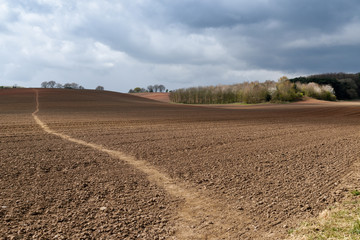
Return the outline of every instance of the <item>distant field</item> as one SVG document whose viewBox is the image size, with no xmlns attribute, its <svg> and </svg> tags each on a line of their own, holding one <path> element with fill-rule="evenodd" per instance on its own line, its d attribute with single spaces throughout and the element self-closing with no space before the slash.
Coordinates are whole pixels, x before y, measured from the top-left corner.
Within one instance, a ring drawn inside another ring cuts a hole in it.
<svg viewBox="0 0 360 240">
<path fill-rule="evenodd" d="M 169 93 L 163 93 L 155 92 L 157 93 L 151 92 L 147 92 L 143 93 L 135 93 L 131 95 L 138 96 L 162 102 L 166 102 L 169 103 L 170 101 Z"/>
<path fill-rule="evenodd" d="M 349 176 L 355 172 L 360 154 L 360 104 L 356 102 L 348 103 L 330 103 L 312 100 L 290 104 L 195 106 L 166 103 L 165 95 L 153 97 L 161 102 L 131 94 L 125 94 L 103 91 L 48 89 L 0 89 L 0 238 L 41 239 L 136 239 L 280 239 L 288 237 L 288 232 L 303 220 L 317 215 L 349 192 Z M 359 186 L 352 182 L 351 188 Z"/>
</svg>

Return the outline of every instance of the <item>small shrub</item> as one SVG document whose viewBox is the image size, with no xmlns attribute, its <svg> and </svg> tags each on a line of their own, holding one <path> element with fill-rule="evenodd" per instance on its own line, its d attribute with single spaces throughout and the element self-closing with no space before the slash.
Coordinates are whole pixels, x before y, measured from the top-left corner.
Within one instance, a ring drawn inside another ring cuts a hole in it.
<svg viewBox="0 0 360 240">
<path fill-rule="evenodd" d="M 351 194 L 354 196 L 359 196 L 360 195 L 360 191 L 358 190 L 355 190 L 351 191 Z"/>
<path fill-rule="evenodd" d="M 356 234 L 360 234 L 360 220 L 359 219 L 355 221 L 352 231 L 352 233 Z"/>
</svg>

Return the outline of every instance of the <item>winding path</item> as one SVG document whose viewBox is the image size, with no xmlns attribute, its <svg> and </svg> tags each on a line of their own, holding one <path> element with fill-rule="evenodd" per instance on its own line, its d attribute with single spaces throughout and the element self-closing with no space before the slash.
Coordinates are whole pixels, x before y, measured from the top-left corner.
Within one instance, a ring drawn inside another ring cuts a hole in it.
<svg viewBox="0 0 360 240">
<path fill-rule="evenodd" d="M 35 89 L 36 105 L 36 109 L 32 115 L 37 124 L 47 133 L 61 138 L 67 141 L 82 145 L 109 154 L 110 156 L 126 162 L 138 170 L 145 173 L 151 182 L 164 189 L 170 194 L 175 197 L 184 200 L 183 205 L 179 207 L 179 211 L 176 218 L 176 231 L 174 239 L 232 239 L 236 236 L 238 237 L 246 233 L 245 227 L 250 225 L 251 222 L 244 216 L 233 210 L 224 203 L 206 197 L 197 190 L 190 187 L 182 183 L 176 182 L 166 174 L 161 172 L 147 162 L 142 160 L 138 160 L 134 157 L 119 151 L 104 148 L 103 146 L 77 139 L 62 133 L 59 133 L 49 128 L 37 115 L 39 111 L 39 92 Z"/>
</svg>

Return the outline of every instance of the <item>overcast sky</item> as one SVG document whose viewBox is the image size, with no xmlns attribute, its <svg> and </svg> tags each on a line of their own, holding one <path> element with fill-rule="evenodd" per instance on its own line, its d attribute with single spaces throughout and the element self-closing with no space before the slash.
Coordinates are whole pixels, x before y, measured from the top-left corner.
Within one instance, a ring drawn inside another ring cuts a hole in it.
<svg viewBox="0 0 360 240">
<path fill-rule="evenodd" d="M 359 64 L 360 42 L 360 2 L 356 0 L 216 0 L 24 0 L 0 0 L 0 85 L 15 85 L 30 87 L 39 87 L 41 82 L 53 80 L 60 83 L 75 82 L 87 88 L 94 88 L 98 85 L 102 85 L 108 90 L 127 92 L 130 88 L 143 87 L 154 84 L 163 84 L 169 89 L 205 85 L 229 84 L 250 81 L 276 80 L 285 74 L 290 77 L 327 72 L 360 72 Z"/>
</svg>

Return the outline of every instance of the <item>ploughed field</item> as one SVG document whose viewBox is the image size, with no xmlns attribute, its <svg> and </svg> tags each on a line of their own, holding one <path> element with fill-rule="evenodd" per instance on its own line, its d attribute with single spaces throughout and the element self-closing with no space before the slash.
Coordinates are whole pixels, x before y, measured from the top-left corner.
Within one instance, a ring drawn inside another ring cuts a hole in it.
<svg viewBox="0 0 360 240">
<path fill-rule="evenodd" d="M 242 106 L 238 105 L 214 106 L 190 106 L 160 102 L 127 94 L 102 91 L 43 89 L 7 89 L 0 92 L 0 239 L 14 238 L 57 239 L 207 239 L 278 239 L 286 237 L 289 229 L 305 218 L 315 215 L 341 198 L 346 190 L 346 182 L 360 156 L 360 105 L 356 103 L 329 103 L 317 101 L 308 101 L 291 104 Z"/>
</svg>

